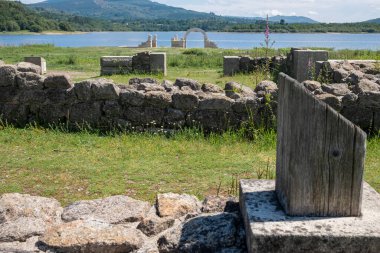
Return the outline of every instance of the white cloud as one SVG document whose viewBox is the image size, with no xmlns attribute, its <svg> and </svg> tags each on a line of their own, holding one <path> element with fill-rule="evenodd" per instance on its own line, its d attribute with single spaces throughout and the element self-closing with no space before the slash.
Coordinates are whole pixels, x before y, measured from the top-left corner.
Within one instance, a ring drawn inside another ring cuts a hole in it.
<svg viewBox="0 0 380 253">
<path fill-rule="evenodd" d="M 255 14 L 259 16 L 263 17 L 267 15 L 271 16 L 282 15 L 284 14 L 278 10 L 274 9 L 275 10 L 263 10 L 255 11 Z"/>
<path fill-rule="evenodd" d="M 308 14 L 311 15 L 318 15 L 318 12 L 314 11 L 308 11 Z"/>
<path fill-rule="evenodd" d="M 21 0 L 22 3 L 24 3 L 28 4 L 33 3 L 42 2 L 42 0 Z"/>
<path fill-rule="evenodd" d="M 154 1 L 168 4 L 169 5 L 178 6 L 193 10 L 209 12 L 211 11 L 221 15 L 246 16 L 255 16 L 259 15 L 263 17 L 268 13 L 272 15 L 281 13 L 283 15 L 294 15 L 294 12 L 301 16 L 310 16 L 314 19 L 325 22 L 350 22 L 361 21 L 380 17 L 379 8 L 379 0 L 363 0 L 359 1 L 355 0 L 345 0 L 343 4 L 341 0 L 268 0 L 264 1 L 260 0 L 236 0 L 232 1 L 222 0 L 194 0 L 190 1 L 176 0 L 154 0 Z"/>
</svg>

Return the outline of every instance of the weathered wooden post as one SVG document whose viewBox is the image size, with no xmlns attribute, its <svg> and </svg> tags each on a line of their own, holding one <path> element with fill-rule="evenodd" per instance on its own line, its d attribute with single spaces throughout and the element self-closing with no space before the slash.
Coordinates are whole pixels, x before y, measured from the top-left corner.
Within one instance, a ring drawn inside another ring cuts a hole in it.
<svg viewBox="0 0 380 253">
<path fill-rule="evenodd" d="M 276 192 L 279 200 L 287 214 L 293 216 L 361 216 L 362 185 L 365 153 L 366 149 L 366 135 L 363 131 L 327 105 L 313 97 L 302 85 L 284 74 L 279 75 L 279 93 L 277 126 L 278 130 L 277 151 Z"/>
<path fill-rule="evenodd" d="M 264 180 L 246 179 L 240 181 L 240 207 L 246 231 L 247 252 L 252 253 L 282 253 L 359 252 L 378 253 L 380 248 L 380 195 L 370 186 L 362 181 L 366 146 L 366 136 L 364 132 L 311 94 L 297 81 L 280 73 L 279 82 L 277 149 L 277 170 L 276 180 Z"/>
</svg>

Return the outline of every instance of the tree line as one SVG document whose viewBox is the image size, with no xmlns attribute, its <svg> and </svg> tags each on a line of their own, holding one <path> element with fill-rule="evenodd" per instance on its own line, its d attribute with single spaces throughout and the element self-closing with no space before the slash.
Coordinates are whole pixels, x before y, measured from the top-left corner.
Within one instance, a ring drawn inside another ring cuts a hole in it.
<svg viewBox="0 0 380 253">
<path fill-rule="evenodd" d="M 157 19 L 153 20 L 141 19 L 137 20 L 129 19 L 114 21 L 85 17 L 68 14 L 61 12 L 54 12 L 41 9 L 30 9 L 24 5 L 18 2 L 0 0 L 0 31 L 15 31 L 26 30 L 32 32 L 40 32 L 49 30 L 68 31 L 173 31 L 182 31 L 197 27 L 207 31 L 234 32 L 264 32 L 266 24 L 265 21 L 216 16 L 204 18 L 185 20 L 177 20 Z M 350 33 L 380 33 L 380 24 L 372 23 L 339 23 L 293 24 L 289 24 L 282 20 L 279 22 L 270 22 L 270 28 L 272 32 L 281 33 L 327 33 L 331 32 Z"/>
</svg>

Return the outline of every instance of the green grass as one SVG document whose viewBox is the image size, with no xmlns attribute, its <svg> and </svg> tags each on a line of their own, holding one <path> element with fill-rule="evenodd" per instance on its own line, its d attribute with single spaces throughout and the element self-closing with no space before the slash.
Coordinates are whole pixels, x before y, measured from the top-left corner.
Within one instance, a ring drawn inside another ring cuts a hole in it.
<svg viewBox="0 0 380 253">
<path fill-rule="evenodd" d="M 380 192 L 380 135 L 376 135 L 378 136 L 373 137 L 368 141 L 367 148 L 367 152 L 365 168 L 366 168 L 365 173 L 365 180 L 371 185 L 379 192 Z"/>
<path fill-rule="evenodd" d="M 162 135 L 135 133 L 103 135 L 85 132 L 69 133 L 63 131 L 33 127 L 22 129 L 0 126 L 0 194 L 7 192 L 20 192 L 55 197 L 65 205 L 78 199 L 91 199 L 118 194 L 125 194 L 140 199 L 152 201 L 156 193 L 169 191 L 194 194 L 200 197 L 216 193 L 221 184 L 221 194 L 236 192 L 234 184 L 237 178 L 258 178 L 274 176 L 276 149 L 276 136 L 274 132 L 261 132 L 254 141 L 245 140 L 237 133 L 230 132 L 220 135 L 205 137 L 198 131 L 189 130 L 178 133 L 169 138 Z M 76 48 L 62 48 L 49 45 L 26 45 L 19 47 L 0 47 L 0 56 L 8 63 L 15 63 L 23 60 L 25 56 L 36 55 L 46 58 L 49 71 L 68 71 L 77 80 L 99 76 L 99 57 L 105 55 L 131 55 L 144 50 L 112 47 Z M 268 78 L 259 72 L 248 75 L 240 75 L 229 77 L 222 77 L 222 55 L 242 55 L 261 56 L 265 55 L 263 49 L 244 50 L 198 49 L 156 49 L 155 51 L 166 51 L 168 56 L 168 80 L 174 80 L 179 77 L 186 77 L 205 82 L 215 83 L 223 87 L 225 83 L 232 80 L 253 87 L 261 80 Z M 376 190 L 380 191 L 380 137 L 372 137 L 368 143 L 365 178 Z M 330 58 L 341 59 L 380 59 L 380 51 L 367 51 L 344 50 L 330 52 Z M 111 76 L 118 83 L 127 83 L 130 77 L 137 75 Z M 285 54 L 287 50 L 270 50 L 269 55 Z M 164 76 L 152 76 L 161 80 Z"/>
<path fill-rule="evenodd" d="M 255 87 L 257 83 L 267 78 L 260 73 L 248 75 L 237 75 L 233 77 L 223 77 L 223 55 L 247 55 L 258 56 L 266 54 L 262 49 L 250 50 L 195 49 L 185 49 L 159 48 L 150 50 L 153 51 L 167 52 L 168 76 L 156 75 L 149 74 L 149 75 L 134 74 L 109 76 L 117 83 L 127 83 L 131 77 L 141 76 L 146 76 L 153 77 L 161 81 L 165 79 L 173 81 L 179 77 L 195 79 L 201 82 L 215 83 L 223 87 L 228 81 L 235 81 L 243 83 L 251 87 Z M 66 71 L 70 73 L 74 81 L 78 81 L 89 78 L 94 78 L 99 77 L 100 69 L 100 57 L 106 55 L 133 55 L 139 52 L 146 51 L 145 49 L 110 47 L 93 47 L 73 48 L 55 47 L 52 45 L 26 45 L 18 47 L 0 47 L 0 54 L 2 59 L 7 63 L 16 63 L 22 61 L 24 57 L 32 55 L 44 57 L 47 61 L 48 71 Z M 274 50 L 270 52 L 271 55 L 280 54 L 285 54 L 286 50 Z"/>
<path fill-rule="evenodd" d="M 21 129 L 8 126 L 0 129 L 0 194 L 8 192 L 20 192 L 57 198 L 64 205 L 80 199 L 91 199 L 118 194 L 126 194 L 135 198 L 152 201 L 158 192 L 173 192 L 194 194 L 200 197 L 216 193 L 221 182 L 220 195 L 234 192 L 234 183 L 237 178 L 274 178 L 276 147 L 276 134 L 271 131 L 259 133 L 254 141 L 246 140 L 236 133 L 228 132 L 222 135 L 213 135 L 206 137 L 196 130 L 185 130 L 170 137 L 158 134 L 138 133 L 131 133 L 102 135 L 86 132 L 69 133 L 52 129 L 44 129 L 33 127 Z M 368 143 L 365 178 L 376 190 L 380 191 L 380 137 L 373 137 Z"/>
<path fill-rule="evenodd" d="M 238 134 L 230 133 L 205 137 L 198 131 L 193 130 L 183 131 L 170 137 L 156 134 L 140 133 L 133 133 L 102 135 L 87 132 L 67 133 L 61 131 L 36 128 L 19 129 L 11 127 L 6 127 L 0 130 L 0 156 L 2 161 L 0 165 L 0 193 L 11 192 L 20 192 L 55 197 L 64 204 L 81 199 L 89 199 L 118 194 L 125 194 L 138 198 L 152 201 L 158 192 L 174 192 L 195 194 L 200 197 L 210 194 L 215 194 L 221 181 L 221 193 L 226 194 L 231 191 L 231 181 L 239 177 L 255 177 L 255 169 L 266 168 L 268 161 L 270 169 L 274 169 L 275 161 L 275 133 L 269 132 L 259 135 L 255 142 L 245 141 Z"/>
</svg>

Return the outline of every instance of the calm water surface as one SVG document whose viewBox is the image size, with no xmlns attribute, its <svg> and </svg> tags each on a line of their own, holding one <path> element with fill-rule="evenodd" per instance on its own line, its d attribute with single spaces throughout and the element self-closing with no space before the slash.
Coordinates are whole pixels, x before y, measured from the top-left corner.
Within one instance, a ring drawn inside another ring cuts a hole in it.
<svg viewBox="0 0 380 253">
<path fill-rule="evenodd" d="M 158 47 L 170 47 L 170 39 L 176 35 L 182 37 L 185 32 L 92 32 L 94 33 L 76 34 L 52 35 L 0 35 L 0 45 L 14 45 L 37 44 L 53 44 L 57 46 L 68 47 L 108 46 L 136 46 L 147 39 L 148 34 L 158 34 Z M 303 47 L 325 47 L 339 49 L 361 49 L 380 50 L 380 34 L 272 34 L 271 37 L 276 43 L 272 46 L 276 48 Z M 260 47 L 264 39 L 264 35 L 260 33 L 228 33 L 208 32 L 209 39 L 217 43 L 220 48 L 231 48 L 246 49 L 256 47 Z M 191 33 L 188 38 L 188 47 L 203 47 L 203 36 L 199 33 Z"/>
</svg>

